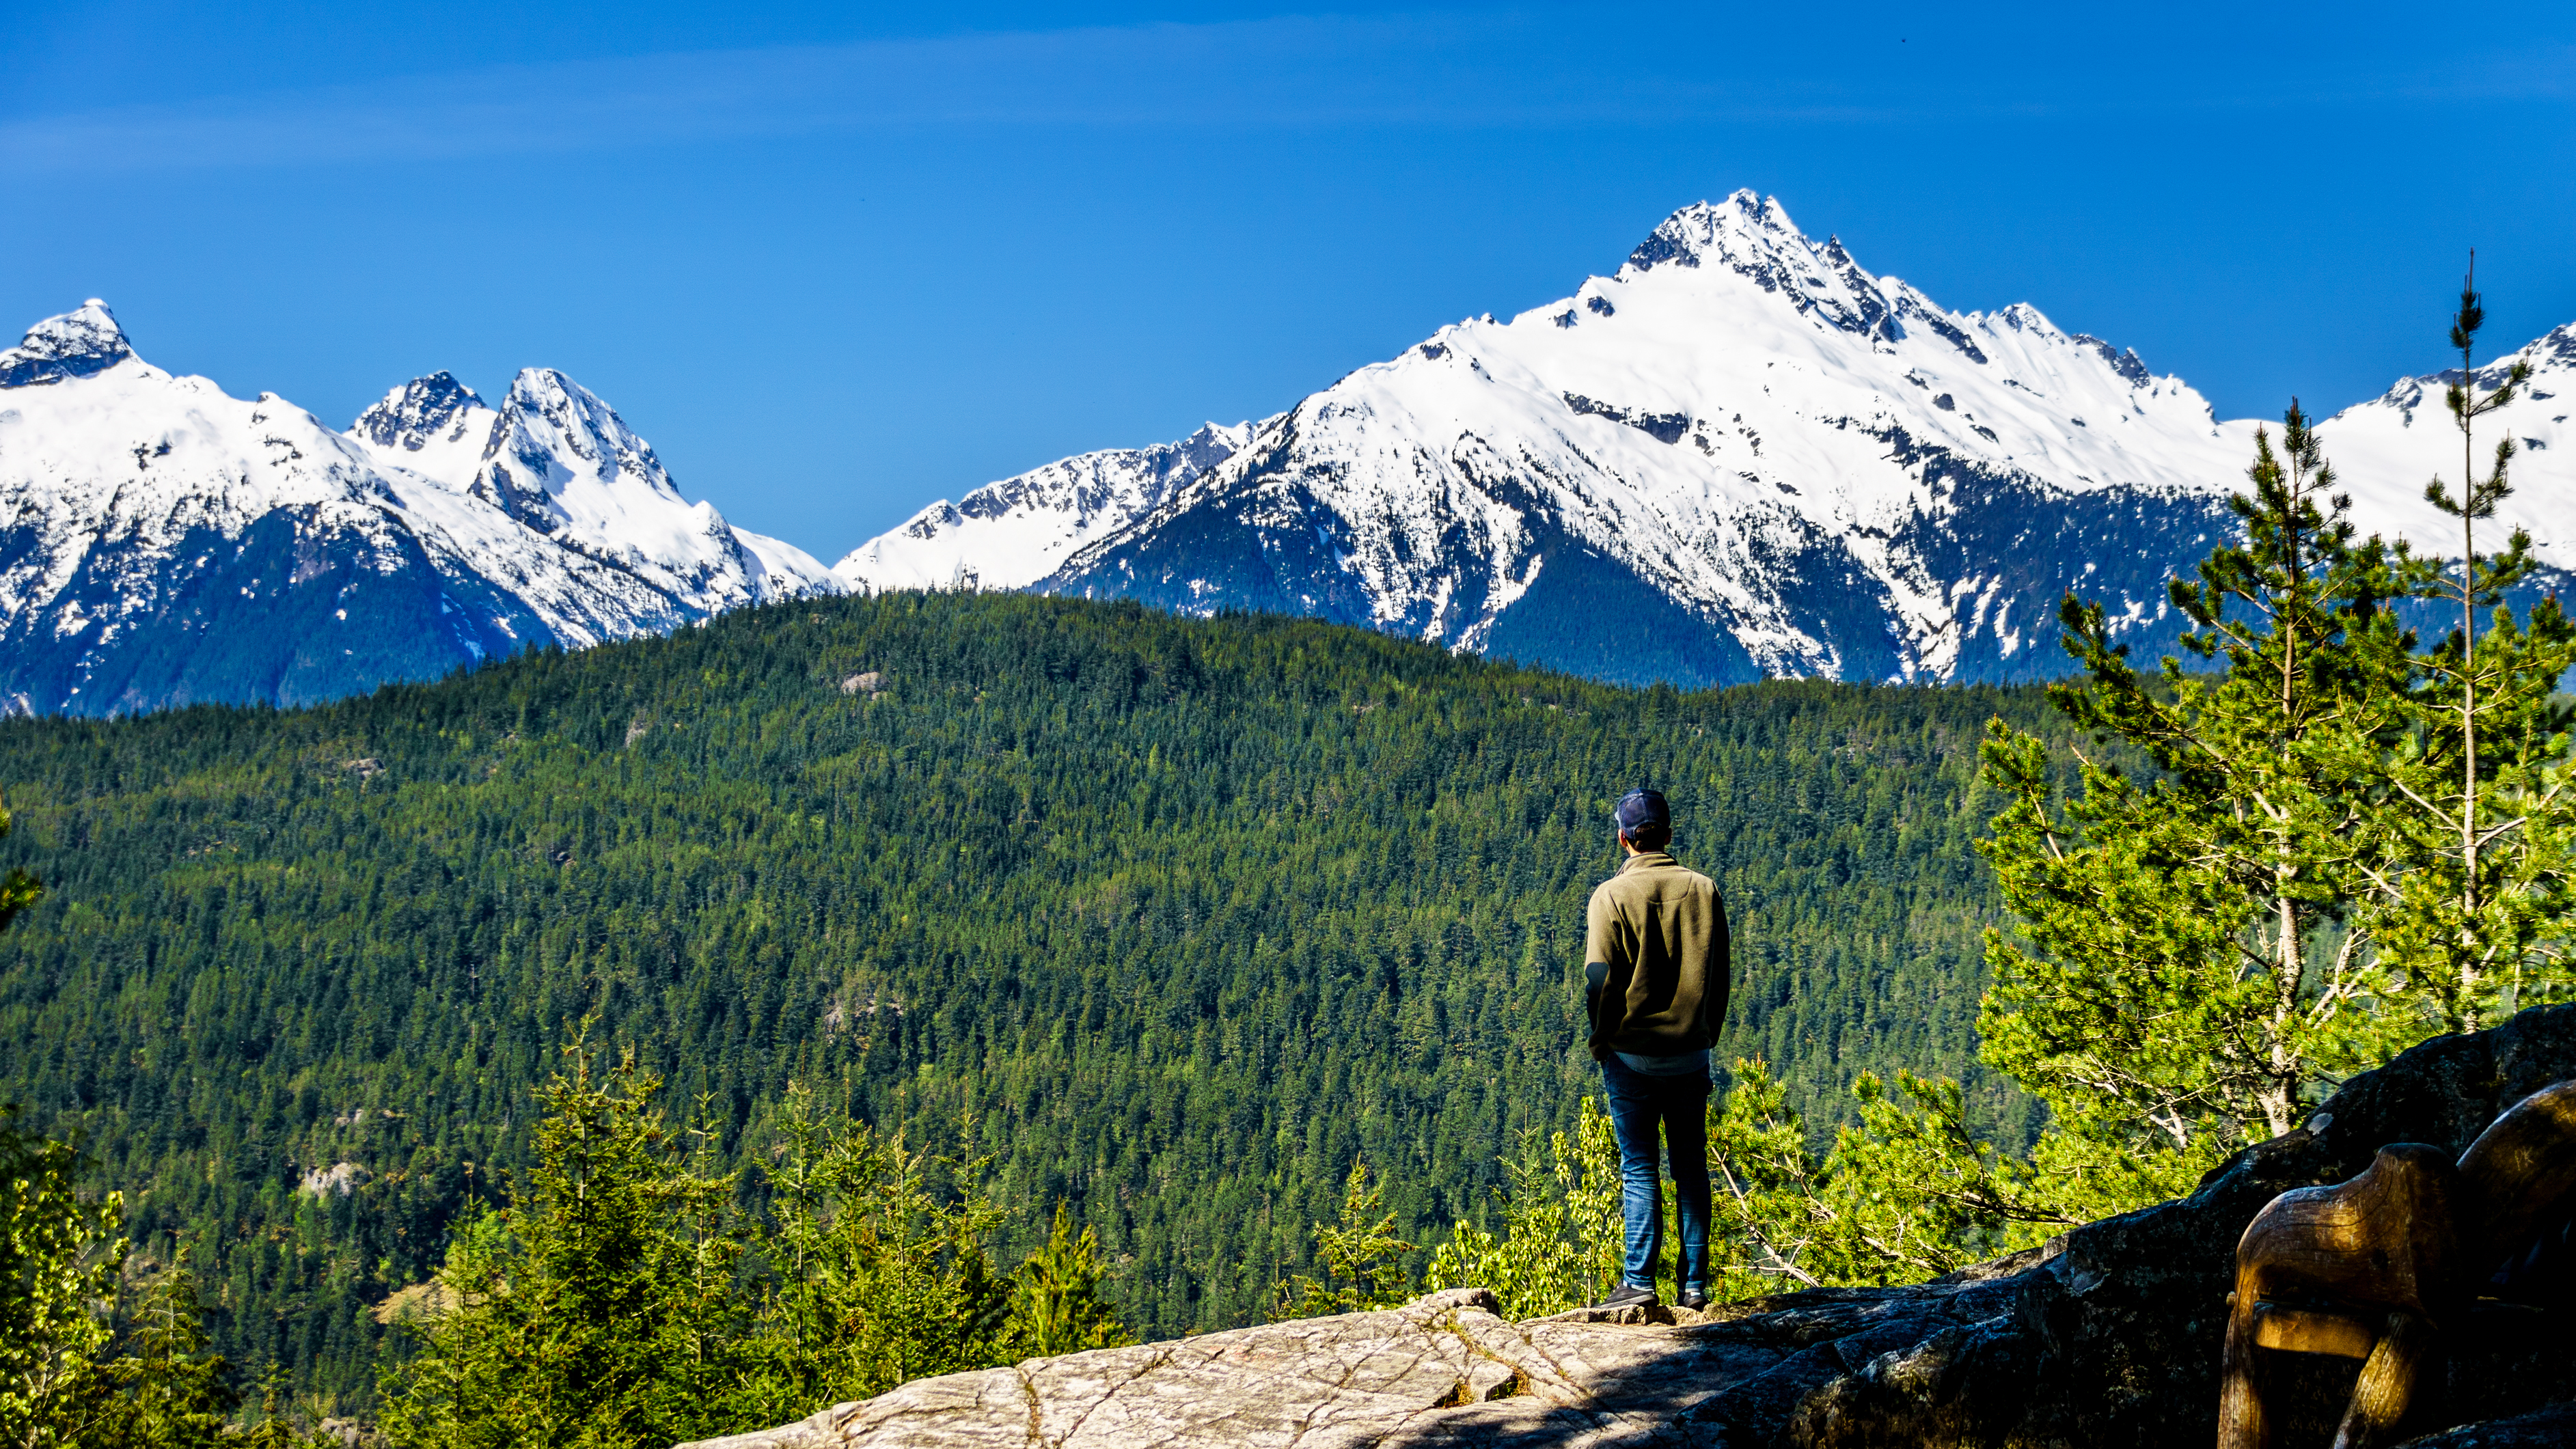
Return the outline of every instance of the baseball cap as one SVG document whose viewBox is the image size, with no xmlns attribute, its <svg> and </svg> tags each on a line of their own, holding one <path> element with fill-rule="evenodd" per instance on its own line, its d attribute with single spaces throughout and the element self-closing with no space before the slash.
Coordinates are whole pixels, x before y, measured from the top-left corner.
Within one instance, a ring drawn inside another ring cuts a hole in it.
<svg viewBox="0 0 2576 1449">
<path fill-rule="evenodd" d="M 1626 794 L 1618 803 L 1614 814 L 1621 832 L 1632 832 L 1642 827 L 1657 826 L 1670 828 L 1671 818 L 1668 802 L 1660 792 L 1649 789 L 1639 789 Z"/>
</svg>

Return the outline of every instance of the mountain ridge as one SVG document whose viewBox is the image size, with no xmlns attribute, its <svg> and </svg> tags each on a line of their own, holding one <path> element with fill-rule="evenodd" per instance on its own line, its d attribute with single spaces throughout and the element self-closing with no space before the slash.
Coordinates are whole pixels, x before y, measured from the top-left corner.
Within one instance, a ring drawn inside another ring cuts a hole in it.
<svg viewBox="0 0 2576 1449">
<path fill-rule="evenodd" d="M 558 370 L 524 369 L 494 403 L 443 371 L 400 384 L 339 431 L 270 392 L 247 402 L 144 362 L 101 300 L 35 324 L 0 365 L 0 713 L 118 713 L 205 700 L 306 704 L 532 647 L 578 647 L 667 630 L 746 603 L 900 588 L 1002 588 L 1133 599 L 1186 613 L 1256 610 L 1320 617 L 1611 681 L 1705 686 L 1773 676 L 2009 683 L 2061 673 L 2054 610 L 2069 590 L 2105 602 L 2123 639 L 2152 656 L 2180 632 L 2163 588 L 2228 531 L 2256 423 L 2219 420 L 2199 393 L 2106 339 L 2060 328 L 2030 303 L 1951 313 L 1902 277 L 1869 273 L 1837 236 L 1807 238 L 1777 200 L 1742 191 L 1669 214 L 1608 274 L 1508 319 L 1466 318 L 1263 419 L 1205 425 L 1179 441 L 1077 454 L 935 503 L 831 565 L 685 498 L 649 445 L 604 401 Z M 2401 379 L 2322 425 L 2361 525 L 2455 556 L 2455 527 L 2421 501 L 2424 479 L 2461 469 L 2434 373 Z M 2547 570 L 2531 592 L 2563 587 L 2576 558 L 2567 391 L 2576 388 L 2576 323 L 2519 349 L 2539 370 L 2523 398 L 2492 421 L 2523 450 L 2492 540 L 2526 527 Z"/>
<path fill-rule="evenodd" d="M 206 700 L 291 705 L 361 693 L 385 681 L 430 678 L 487 658 L 549 644 L 577 647 L 665 630 L 734 606 L 839 591 L 820 563 L 787 543 L 731 528 L 709 504 L 688 504 L 645 443 L 603 402 L 557 371 L 525 370 L 497 410 L 445 372 L 398 386 L 343 433 L 271 392 L 237 400 L 203 377 L 176 376 L 144 362 L 102 300 L 36 324 L 0 367 L 0 713 L 117 714 Z"/>
<path fill-rule="evenodd" d="M 1258 422 L 1235 454 L 1202 466 L 1133 517 L 1092 531 L 1043 575 L 1006 547 L 976 583 L 1143 601 L 1196 614 L 1236 608 L 1310 614 L 1613 680 L 1708 685 L 1781 674 L 1881 680 L 2010 681 L 2055 675 L 2055 605 L 2069 589 L 2106 600 L 2124 636 L 2153 653 L 2180 632 L 2162 587 L 2233 526 L 2224 499 L 2241 484 L 2256 423 L 2221 421 L 2195 390 L 2104 339 L 2059 328 L 2031 304 L 1953 314 L 1900 278 L 1867 273 L 1836 237 L 1810 241 L 1775 200 L 1745 192 L 1676 210 L 1613 273 L 1503 322 L 1472 317 Z M 2429 430 L 2390 440 L 2376 415 L 2425 380 L 2407 379 L 2327 425 L 2371 455 L 2344 459 L 2363 524 L 2440 540 L 2420 493 Z M 2557 459 L 2533 432 L 2513 520 L 2532 527 L 2552 567 L 2564 570 Z M 834 565 L 843 582 L 860 590 L 946 581 L 891 576 L 880 538 Z M 2525 348 L 2576 371 L 2576 327 Z M 970 555 L 979 519 L 943 519 L 947 548 Z M 1031 473 L 969 496 L 1005 497 Z M 1078 472 L 1095 453 L 1048 466 Z"/>
<path fill-rule="evenodd" d="M 1242 449 L 1258 425 L 1208 423 L 1180 441 L 1133 449 L 1110 449 L 1078 454 L 968 492 L 957 501 L 938 500 L 845 557 L 833 570 L 845 584 L 871 588 L 976 586 L 989 571 L 996 579 L 1033 579 L 1085 543 L 1133 523 L 1179 487 Z M 976 527 L 1007 521 L 1019 527 Z"/>
</svg>

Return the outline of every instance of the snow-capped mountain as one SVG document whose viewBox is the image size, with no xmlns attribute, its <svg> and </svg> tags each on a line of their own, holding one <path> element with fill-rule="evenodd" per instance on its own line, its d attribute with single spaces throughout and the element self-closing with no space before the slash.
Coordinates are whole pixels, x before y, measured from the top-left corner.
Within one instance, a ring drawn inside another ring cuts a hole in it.
<svg viewBox="0 0 2576 1449">
<path fill-rule="evenodd" d="M 565 644 L 585 644 L 659 630 L 743 604 L 838 590 L 819 561 L 786 543 L 729 526 L 709 503 L 687 503 L 651 449 L 608 405 L 558 371 L 523 369 L 497 412 L 445 372 L 404 384 L 362 414 L 350 432 L 417 514 L 436 518 L 461 540 L 500 531 L 516 543 L 529 533 L 544 537 L 596 573 L 603 566 L 628 580 L 552 573 L 546 566 L 563 562 L 539 550 L 534 568 L 509 547 L 484 550 L 485 572 L 546 603 L 541 611 Z"/>
<path fill-rule="evenodd" d="M 1054 573 L 1075 551 L 1140 519 L 1182 487 L 1233 456 L 1251 438 L 1253 424 L 1226 426 L 1210 422 L 1181 442 L 1084 454 L 975 490 L 953 504 L 943 499 L 845 557 L 833 570 L 850 587 L 866 590 L 917 588 L 1022 589 Z"/>
<path fill-rule="evenodd" d="M 2425 483 L 2438 475 L 2457 497 L 2466 475 L 2462 436 L 2444 404 L 2444 389 L 2461 379 L 2457 369 L 2399 380 L 2384 395 L 2338 413 L 2318 429 L 2357 514 L 2369 528 L 2411 541 L 2420 553 L 2454 559 L 2461 551 L 2460 524 L 2434 510 L 2422 497 Z M 2559 327 L 2518 351 L 2477 367 L 2480 394 L 2502 384 L 2516 359 L 2532 368 L 2530 382 L 2508 406 L 2477 421 L 2473 474 L 2483 480 L 2494 466 L 2494 443 L 2512 437 L 2518 450 L 2507 474 L 2515 489 L 2497 508 L 2495 519 L 2478 523 L 2480 551 L 2501 546 L 2516 526 L 2529 530 L 2537 557 L 2558 571 L 2576 572 L 2576 427 L 2576 323 Z"/>
<path fill-rule="evenodd" d="M 958 583 L 1138 599 L 1198 614 L 1229 607 L 1312 614 L 1611 679 L 1697 685 L 1773 675 L 1956 680 L 2038 679 L 2063 673 L 2054 609 L 2069 588 L 2107 601 L 2150 655 L 2173 636 L 2163 584 L 2207 553 L 2250 457 L 2253 423 L 2220 423 L 2199 393 L 2103 340 L 2062 330 L 2031 306 L 1952 314 L 1903 281 L 1866 272 L 1835 239 L 1807 239 L 1776 202 L 1745 192 L 1675 212 L 1611 275 L 1509 320 L 1471 319 L 1310 396 L 1125 519 L 1105 508 L 1066 528 L 1065 480 L 1139 453 L 1085 455 L 968 495 L 979 508 L 936 506 L 835 567 L 855 587 Z M 2381 449 L 2358 408 L 2328 432 L 2347 477 L 2392 480 L 2365 491 L 2367 525 L 2414 530 L 2425 468 L 2413 454 Z M 2413 439 L 2450 440 L 2437 392 Z M 1033 534 L 1064 550 L 1052 572 L 1034 580 Z M 933 568 L 896 567 L 936 543 Z"/>
<path fill-rule="evenodd" d="M 2220 422 L 2191 387 L 2023 305 L 1963 315 L 1799 232 L 1777 203 L 1742 192 L 1675 212 L 1612 274 L 1513 318 L 1463 321 L 1258 423 L 1207 426 L 1177 443 L 1080 455 L 930 506 L 831 568 L 685 499 L 649 446 L 600 399 L 551 369 L 522 371 L 496 407 L 444 372 L 396 387 L 343 433 L 271 393 L 246 401 L 143 362 L 102 303 L 40 322 L 0 357 L 0 713 L 121 713 L 201 700 L 307 703 L 547 642 L 578 646 L 659 631 L 739 605 L 854 589 L 981 587 L 1129 597 L 1196 614 L 1232 607 L 1322 616 L 1613 680 L 1709 684 L 1772 675 L 1998 681 L 2060 674 L 2053 611 L 2069 588 L 2107 602 L 2150 656 L 2172 639 L 2163 581 L 2193 566 L 2222 531 L 2251 450 L 2252 422 Z M 2456 556 L 2457 528 L 2420 499 L 2427 477 L 2462 480 L 2462 454 L 2434 373 L 2336 415 L 2323 432 L 2363 526 Z M 2481 546 L 2528 527 L 2559 588 L 2576 569 L 2576 324 L 2523 349 L 2536 374 L 2518 402 L 2481 422 L 2478 471 L 2499 436 L 2519 439 L 2516 487 Z"/>
<path fill-rule="evenodd" d="M 0 713 L 125 713 L 196 701 L 301 703 L 363 691 L 387 680 L 432 677 L 465 662 L 546 642 L 577 646 L 667 629 L 728 607 L 840 589 L 819 562 L 788 545 L 729 527 L 709 504 L 686 502 L 650 450 L 604 403 L 557 372 L 524 371 L 496 411 L 443 372 L 395 389 L 344 434 L 273 394 L 236 400 L 204 378 L 174 376 L 141 360 L 106 307 L 94 299 L 76 312 L 42 321 L 0 361 Z"/>
</svg>

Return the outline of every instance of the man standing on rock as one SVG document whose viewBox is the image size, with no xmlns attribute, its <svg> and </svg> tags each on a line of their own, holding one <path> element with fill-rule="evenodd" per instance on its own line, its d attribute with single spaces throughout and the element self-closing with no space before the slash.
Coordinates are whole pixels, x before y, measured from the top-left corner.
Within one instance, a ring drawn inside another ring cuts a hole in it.
<svg viewBox="0 0 2576 1449">
<path fill-rule="evenodd" d="M 1599 1307 L 1649 1306 L 1657 1302 L 1655 1268 L 1663 1244 L 1657 1143 L 1660 1134 L 1679 1199 L 1678 1304 L 1695 1310 L 1706 1305 L 1711 1194 L 1706 1155 L 1705 1109 L 1711 1087 L 1710 1048 L 1725 1011 L 1730 983 L 1729 935 L 1722 903 L 1712 879 L 1680 866 L 1668 852 L 1672 834 L 1669 805 L 1660 792 L 1640 789 L 1623 796 L 1616 807 L 1617 837 L 1627 856 L 1618 872 L 1591 894 L 1588 911 L 1586 957 L 1591 1054 L 1600 1063 L 1621 1160 L 1625 1249 L 1622 1283 Z"/>
</svg>

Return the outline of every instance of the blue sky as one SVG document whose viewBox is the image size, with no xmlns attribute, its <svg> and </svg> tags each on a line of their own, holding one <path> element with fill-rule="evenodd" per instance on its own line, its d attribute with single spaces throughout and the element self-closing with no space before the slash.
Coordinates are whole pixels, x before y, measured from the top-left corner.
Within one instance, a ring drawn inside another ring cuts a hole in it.
<svg viewBox="0 0 2576 1449">
<path fill-rule="evenodd" d="M 150 359 L 245 394 L 272 389 L 341 424 L 388 386 L 442 366 L 492 394 L 522 365 L 560 366 L 612 402 L 662 453 L 688 494 L 830 559 L 927 502 L 1063 455 L 1265 414 L 1462 316 L 1536 306 L 1608 270 L 1672 208 L 1746 186 L 1779 196 L 1803 227 L 1961 310 L 2025 300 L 2199 385 L 2227 416 L 2277 413 L 2293 392 L 2330 411 L 2439 364 L 2447 295 L 2474 244 L 2500 344 L 2576 319 L 2576 6 L 1736 6 L 1288 11 L 1263 6 L 967 5 L 938 8 L 666 6 L 35 4 L 5 0 L 0 49 L 0 330 L 106 296 Z"/>
</svg>

